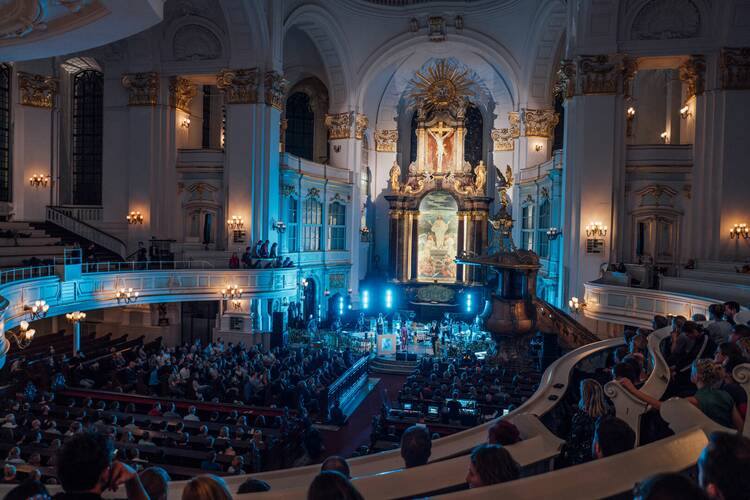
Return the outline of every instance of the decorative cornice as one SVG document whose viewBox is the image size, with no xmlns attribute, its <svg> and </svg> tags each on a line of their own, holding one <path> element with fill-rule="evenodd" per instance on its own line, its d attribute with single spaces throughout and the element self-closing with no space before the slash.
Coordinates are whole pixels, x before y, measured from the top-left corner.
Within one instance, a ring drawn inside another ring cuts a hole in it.
<svg viewBox="0 0 750 500">
<path fill-rule="evenodd" d="M 687 98 L 698 95 L 702 95 L 705 89 L 705 76 L 706 64 L 704 55 L 692 55 L 688 60 L 679 67 L 679 73 L 680 79 L 687 84 Z"/>
<path fill-rule="evenodd" d="M 563 59 L 560 64 L 557 74 L 557 80 L 554 89 L 555 95 L 560 95 L 563 99 L 572 98 L 575 94 L 575 85 L 576 67 L 573 60 Z"/>
<path fill-rule="evenodd" d="M 620 62 L 615 55 L 583 55 L 578 57 L 577 64 L 578 88 L 582 94 L 616 94 L 618 82 L 621 68 Z"/>
<path fill-rule="evenodd" d="M 18 72 L 17 76 L 20 93 L 20 99 L 22 105 L 44 108 L 50 108 L 54 107 L 55 99 L 60 84 L 56 78 L 49 76 Z"/>
<path fill-rule="evenodd" d="M 508 115 L 509 127 L 509 131 L 512 138 L 520 138 L 520 116 L 519 112 L 509 112 Z"/>
<path fill-rule="evenodd" d="M 349 139 L 352 135 L 352 112 L 344 112 L 346 113 L 330 114 L 326 114 L 325 119 L 325 124 L 329 131 L 329 139 Z"/>
<path fill-rule="evenodd" d="M 123 74 L 121 82 L 124 87 L 129 91 L 128 101 L 128 105 L 133 106 L 155 106 L 158 102 L 158 97 L 160 86 L 159 76 L 157 72 L 142 72 L 136 73 Z"/>
<path fill-rule="evenodd" d="M 264 82 L 264 95 L 266 104 L 269 105 L 278 110 L 283 110 L 285 93 L 286 93 L 288 82 L 280 73 L 274 71 L 270 71 L 265 73 Z"/>
<path fill-rule="evenodd" d="M 320 193 L 320 189 L 315 187 L 312 187 L 308 189 L 307 193 L 306 198 L 309 198 L 314 199 L 319 201 Z"/>
<path fill-rule="evenodd" d="M 368 118 L 363 114 L 356 114 L 355 121 L 355 139 L 362 140 L 364 136 L 365 130 L 368 128 L 369 122 Z"/>
<path fill-rule="evenodd" d="M 721 88 L 726 89 L 750 89 L 750 47 L 744 47 L 740 48 L 722 48 L 720 56 L 720 78 Z"/>
<path fill-rule="evenodd" d="M 234 70 L 226 69 L 221 71 L 217 76 L 217 86 L 224 94 L 225 104 L 251 104 L 257 102 L 258 72 L 257 68 L 251 68 L 249 69 L 238 69 Z"/>
<path fill-rule="evenodd" d="M 281 189 L 281 195 L 285 197 L 290 197 L 296 194 L 296 189 L 294 185 L 288 184 L 282 184 Z"/>
<path fill-rule="evenodd" d="M 387 130 L 377 129 L 374 134 L 375 144 L 377 152 L 397 152 L 398 134 L 398 129 L 391 129 Z"/>
<path fill-rule="evenodd" d="M 493 129 L 491 132 L 491 137 L 493 141 L 493 151 L 497 152 L 504 151 L 512 151 L 514 148 L 514 142 L 509 128 L 504 128 L 500 129 Z"/>
<path fill-rule="evenodd" d="M 189 113 L 191 101 L 197 95 L 197 86 L 185 78 L 175 76 L 170 78 L 169 91 L 169 102 L 170 106 Z"/>
<path fill-rule="evenodd" d="M 546 109 L 536 110 L 523 108 L 521 117 L 523 124 L 523 136 L 543 137 L 546 138 L 552 137 L 554 129 L 559 120 L 558 114 L 552 109 Z"/>
</svg>

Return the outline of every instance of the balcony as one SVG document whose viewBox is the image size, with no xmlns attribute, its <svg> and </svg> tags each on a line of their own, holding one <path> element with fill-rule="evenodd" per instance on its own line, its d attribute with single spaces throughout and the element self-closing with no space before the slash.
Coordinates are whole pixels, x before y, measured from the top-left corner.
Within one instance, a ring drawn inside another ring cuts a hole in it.
<svg viewBox="0 0 750 500">
<path fill-rule="evenodd" d="M 559 149 L 553 152 L 552 158 L 542 163 L 527 167 L 521 170 L 519 176 L 519 183 L 526 183 L 535 181 L 544 177 L 552 171 L 561 171 L 563 163 L 563 151 Z"/>
<path fill-rule="evenodd" d="M 225 155 L 223 149 L 179 149 L 177 153 L 177 164 L 178 168 L 183 167 L 216 168 L 223 168 Z"/>
<path fill-rule="evenodd" d="M 311 176 L 344 183 L 352 183 L 352 173 L 350 170 L 332 166 L 327 164 L 322 164 L 298 157 L 288 153 L 282 153 L 280 156 L 280 162 L 281 168 L 298 172 L 303 175 Z"/>
<path fill-rule="evenodd" d="M 654 145 L 631 145 L 627 146 L 626 161 L 627 166 L 631 167 L 644 166 L 678 166 L 691 167 L 693 160 L 692 154 L 693 150 L 693 145 L 652 144 Z"/>
</svg>

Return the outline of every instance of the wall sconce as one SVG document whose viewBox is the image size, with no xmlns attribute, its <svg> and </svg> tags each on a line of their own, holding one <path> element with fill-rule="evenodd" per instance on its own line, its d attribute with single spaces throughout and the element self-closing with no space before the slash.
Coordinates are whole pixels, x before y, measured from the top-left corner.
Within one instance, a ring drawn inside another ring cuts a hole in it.
<svg viewBox="0 0 750 500">
<path fill-rule="evenodd" d="M 682 119 L 687 119 L 691 114 L 689 111 L 689 107 L 687 104 L 680 109 L 680 115 Z"/>
<path fill-rule="evenodd" d="M 669 142 L 670 137 L 668 132 L 666 131 L 665 131 L 660 134 L 660 138 L 661 138 L 664 144 L 670 143 Z"/>
<path fill-rule="evenodd" d="M 15 342 L 20 349 L 24 349 L 28 347 L 31 343 L 35 334 L 35 330 L 29 328 L 30 324 L 26 321 L 21 321 L 19 327 L 18 331 L 11 330 L 5 331 L 6 335 L 10 333 L 10 336 Z"/>
<path fill-rule="evenodd" d="M 84 320 L 86 317 L 86 312 L 76 311 L 75 312 L 69 313 L 66 314 L 66 318 L 71 322 L 73 323 L 77 323 Z"/>
<path fill-rule="evenodd" d="M 134 293 L 133 288 L 124 289 L 126 288 L 120 288 L 116 293 L 116 299 L 118 304 L 123 302 L 127 304 L 135 302 L 139 297 L 139 292 L 135 291 Z"/>
<path fill-rule="evenodd" d="M 353 289 L 351 288 L 350 287 L 347 291 L 347 292 L 350 296 L 353 292 Z"/>
<path fill-rule="evenodd" d="M 238 299 L 242 297 L 243 290 L 238 288 L 236 285 L 232 285 L 222 289 L 221 294 L 224 299 Z"/>
<path fill-rule="evenodd" d="M 578 301 L 580 300 L 576 297 L 572 297 L 569 301 L 569 307 L 571 311 L 572 312 L 577 315 L 578 313 L 586 307 L 586 303 L 584 302 Z"/>
<path fill-rule="evenodd" d="M 324 291 L 323 295 L 327 297 L 328 296 L 330 295 L 330 291 L 326 288 Z"/>
<path fill-rule="evenodd" d="M 231 301 L 231 302 L 233 309 L 237 311 L 241 311 L 242 309 L 242 301 L 237 299 L 235 299 Z"/>
<path fill-rule="evenodd" d="M 51 178 L 49 175 L 33 174 L 29 179 L 30 186 L 35 187 L 33 188 L 47 187 L 48 183 Z"/>
<path fill-rule="evenodd" d="M 633 130 L 632 131 L 633 122 L 636 112 L 635 107 L 631 106 L 626 109 L 626 120 L 627 122 L 626 133 L 628 137 L 632 136 Z"/>
<path fill-rule="evenodd" d="M 239 230 L 243 228 L 244 226 L 244 221 L 242 217 L 240 216 L 233 215 L 230 219 L 227 220 L 227 223 L 231 230 Z"/>
<path fill-rule="evenodd" d="M 132 211 L 126 216 L 126 220 L 127 220 L 129 224 L 142 224 L 144 219 L 143 215 L 138 211 Z"/>
<path fill-rule="evenodd" d="M 191 121 L 189 117 L 183 118 L 181 125 L 182 127 L 187 129 L 190 127 Z"/>
<path fill-rule="evenodd" d="M 279 234 L 283 234 L 285 232 L 286 228 L 286 224 L 282 221 L 277 221 L 272 224 L 272 229 L 277 231 Z"/>
<path fill-rule="evenodd" d="M 334 152 L 339 153 L 341 152 L 341 145 L 334 145 L 333 150 L 334 148 Z"/>
<path fill-rule="evenodd" d="M 28 312 L 30 320 L 34 320 L 46 317 L 49 309 L 49 305 L 43 300 L 36 300 L 33 304 L 24 306 L 24 310 Z"/>
<path fill-rule="evenodd" d="M 539 152 L 543 150 L 543 145 L 540 143 L 536 143 L 534 146 L 534 150 L 537 152 Z"/>
<path fill-rule="evenodd" d="M 364 226 L 360 228 L 360 241 L 363 242 L 369 242 L 370 240 L 370 235 L 371 231 L 370 230 L 367 226 Z"/>
<path fill-rule="evenodd" d="M 561 231 L 557 228 L 556 227 L 552 227 L 547 230 L 547 236 L 549 240 L 555 240 L 561 235 Z"/>
<path fill-rule="evenodd" d="M 300 283 L 302 287 L 307 287 L 309 283 L 307 279 L 305 278 L 303 278 Z"/>
<path fill-rule="evenodd" d="M 593 222 L 586 226 L 585 227 L 586 234 L 588 237 L 601 238 L 606 237 L 608 230 L 607 226 L 603 226 L 601 222 Z"/>
<path fill-rule="evenodd" d="M 735 224 L 730 231 L 730 239 L 739 239 L 741 236 L 743 239 L 747 239 L 750 237 L 748 225 L 744 223 Z"/>
</svg>

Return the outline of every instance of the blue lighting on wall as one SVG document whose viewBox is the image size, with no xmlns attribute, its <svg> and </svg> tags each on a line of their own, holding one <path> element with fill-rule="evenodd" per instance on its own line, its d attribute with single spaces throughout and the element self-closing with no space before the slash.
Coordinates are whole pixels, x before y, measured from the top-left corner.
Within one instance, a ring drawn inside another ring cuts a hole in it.
<svg viewBox="0 0 750 500">
<path fill-rule="evenodd" d="M 339 297 L 338 310 L 339 308 L 339 315 L 342 316 L 344 312 L 344 299 L 343 297 Z"/>
<path fill-rule="evenodd" d="M 466 311 L 470 313 L 471 311 L 472 313 L 472 296 L 471 294 L 467 294 L 466 297 Z"/>
<path fill-rule="evenodd" d="M 363 290 L 362 295 L 362 308 L 365 310 L 369 309 L 369 302 L 370 298 L 369 291 L 367 290 Z"/>
<path fill-rule="evenodd" d="M 385 305 L 386 309 L 391 309 L 393 306 L 393 294 L 391 289 L 386 289 L 385 296 Z"/>
</svg>

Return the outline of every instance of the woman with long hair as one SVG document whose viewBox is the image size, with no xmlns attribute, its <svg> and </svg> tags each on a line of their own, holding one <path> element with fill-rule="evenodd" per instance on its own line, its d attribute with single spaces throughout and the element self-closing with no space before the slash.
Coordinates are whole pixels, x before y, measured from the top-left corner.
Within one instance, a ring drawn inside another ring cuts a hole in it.
<svg viewBox="0 0 750 500">
<path fill-rule="evenodd" d="M 591 448 L 596 423 L 597 419 L 610 414 L 612 410 L 606 401 L 603 389 L 600 383 L 593 379 L 589 378 L 581 381 L 580 386 L 580 398 L 577 410 L 572 418 L 571 429 L 566 448 L 566 458 L 571 465 L 583 463 L 593 459 Z"/>
<path fill-rule="evenodd" d="M 231 500 L 232 496 L 224 480 L 219 477 L 212 475 L 202 475 L 194 478 L 187 483 L 184 488 L 182 494 L 182 500 Z"/>
</svg>

